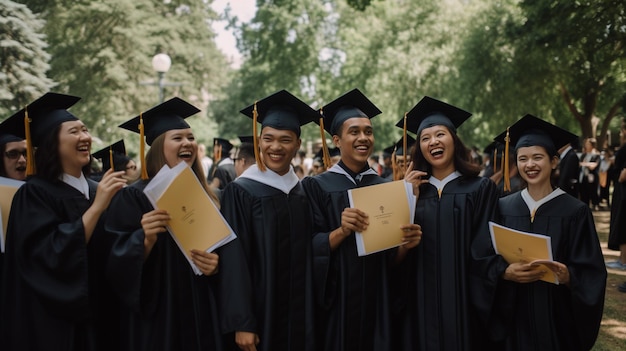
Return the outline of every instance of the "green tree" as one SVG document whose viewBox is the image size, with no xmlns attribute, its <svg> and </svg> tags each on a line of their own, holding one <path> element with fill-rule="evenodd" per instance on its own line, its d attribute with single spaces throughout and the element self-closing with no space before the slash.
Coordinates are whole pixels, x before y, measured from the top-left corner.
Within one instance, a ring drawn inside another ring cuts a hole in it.
<svg viewBox="0 0 626 351">
<path fill-rule="evenodd" d="M 228 67 L 225 59 L 215 46 L 213 32 L 209 24 L 218 17 L 210 8 L 210 3 L 202 0 L 177 1 L 139 0 L 83 1 L 78 2 L 57 0 L 45 1 L 23 1 L 39 12 L 47 21 L 45 31 L 48 35 L 52 57 L 50 74 L 59 84 L 58 91 L 80 96 L 84 99 L 71 110 L 91 127 L 93 135 L 112 141 L 122 135 L 121 130 L 115 126 L 158 103 L 158 91 L 156 86 L 141 85 L 140 82 L 155 82 L 157 76 L 150 64 L 153 54 L 164 52 L 171 56 L 172 66 L 165 80 L 184 84 L 177 87 L 166 87 L 165 99 L 178 95 L 204 109 L 211 96 L 221 89 Z M 209 123 L 202 123 L 200 129 Z M 200 130 L 199 135 L 206 133 Z"/>
<path fill-rule="evenodd" d="M 55 83 L 45 75 L 50 67 L 48 63 L 50 56 L 46 51 L 47 45 L 43 31 L 44 21 L 32 13 L 25 5 L 7 0 L 0 0 L 0 112 L 5 118 L 13 111 L 17 110 L 52 87 Z"/>
<path fill-rule="evenodd" d="M 529 112 L 570 128 L 577 124 L 583 137 L 598 136 L 602 142 L 612 119 L 623 110 L 625 99 L 626 78 L 624 73 L 626 34 L 624 30 L 626 5 L 619 1 L 601 0 L 584 2 L 556 1 L 503 1 L 480 8 L 471 22 L 459 64 L 467 74 L 463 86 L 476 88 L 473 104 L 499 121 L 512 121 Z M 601 122 L 601 131 L 594 136 L 592 125 L 597 116 Z"/>
<path fill-rule="evenodd" d="M 233 75 L 229 85 L 218 99 L 212 103 L 211 114 L 220 125 L 220 135 L 230 138 L 240 135 L 249 135 L 252 131 L 252 121 L 237 112 L 244 107 L 278 90 L 286 89 L 305 101 L 309 102 L 314 94 L 315 73 L 319 70 L 318 56 L 321 49 L 321 24 L 326 13 L 321 2 L 301 0 L 287 0 L 285 1 L 259 1 L 256 16 L 248 23 L 240 23 L 237 18 L 231 18 L 231 27 L 235 29 L 238 47 L 244 58 L 244 62 L 238 71 Z M 304 135 L 312 135 L 314 127 L 309 127 L 304 130 Z"/>
</svg>

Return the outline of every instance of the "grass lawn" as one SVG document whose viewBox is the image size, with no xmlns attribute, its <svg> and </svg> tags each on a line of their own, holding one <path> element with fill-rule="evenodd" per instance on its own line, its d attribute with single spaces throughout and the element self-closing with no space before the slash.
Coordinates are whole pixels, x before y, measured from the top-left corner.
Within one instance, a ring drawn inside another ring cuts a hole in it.
<svg viewBox="0 0 626 351">
<path fill-rule="evenodd" d="M 617 290 L 617 286 L 626 280 L 626 271 L 612 269 L 608 269 L 608 276 L 603 319 L 598 338 L 592 350 L 597 351 L 607 351 L 626 350 L 626 293 L 622 293 Z M 609 228 L 610 211 L 596 211 L 594 215 L 596 226 L 603 250 L 606 261 L 613 261 L 618 258 L 619 252 L 607 249 L 607 243 Z"/>
</svg>

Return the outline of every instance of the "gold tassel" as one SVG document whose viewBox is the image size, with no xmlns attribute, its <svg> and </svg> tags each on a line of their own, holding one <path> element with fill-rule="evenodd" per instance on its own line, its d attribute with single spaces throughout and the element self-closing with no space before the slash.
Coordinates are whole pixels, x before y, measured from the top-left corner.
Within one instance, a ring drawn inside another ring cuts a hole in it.
<svg viewBox="0 0 626 351">
<path fill-rule="evenodd" d="M 26 175 L 28 176 L 36 174 L 36 169 L 34 157 L 34 153 L 30 129 L 30 123 L 31 121 L 28 115 L 27 107 L 25 109 L 25 116 L 24 120 L 25 132 L 25 136 L 27 144 L 27 157 L 26 155 L 27 162 Z"/>
<path fill-rule="evenodd" d="M 140 131 L 140 152 L 141 172 L 141 178 L 142 180 L 146 180 L 148 179 L 147 168 L 145 157 L 145 146 L 144 135 L 145 133 L 144 128 L 144 124 L 143 120 L 142 113 L 140 113 L 139 131 Z"/>
<path fill-rule="evenodd" d="M 323 162 L 325 169 L 326 169 L 330 168 L 330 164 L 331 162 L 329 152 L 326 141 L 325 135 L 324 120 L 323 116 L 322 109 L 320 109 L 320 128 L 322 143 Z"/>
<path fill-rule="evenodd" d="M 266 168 L 260 156 L 259 147 L 258 135 L 257 126 L 258 112 L 257 107 L 257 103 L 255 100 L 253 111 L 253 143 L 255 155 L 255 160 L 260 171 L 265 172 Z"/>
<path fill-rule="evenodd" d="M 112 147 L 110 147 L 109 154 L 110 168 L 111 168 L 114 170 L 112 171 L 116 171 L 114 167 L 114 163 L 113 152 Z"/>
<path fill-rule="evenodd" d="M 505 142 L 504 159 L 502 167 L 503 167 L 504 175 L 504 191 L 506 192 L 510 192 L 511 190 L 510 180 L 509 167 L 509 155 L 510 139 L 510 135 L 509 128 L 507 128 L 507 134 L 506 132 Z"/>
<path fill-rule="evenodd" d="M 403 136 L 403 151 L 404 169 L 404 173 L 406 177 L 406 174 L 408 165 L 407 158 L 407 113 L 406 111 L 404 115 Z M 394 150 L 394 154 L 395 156 L 395 152 Z M 395 180 L 395 175 L 394 178 Z"/>
</svg>

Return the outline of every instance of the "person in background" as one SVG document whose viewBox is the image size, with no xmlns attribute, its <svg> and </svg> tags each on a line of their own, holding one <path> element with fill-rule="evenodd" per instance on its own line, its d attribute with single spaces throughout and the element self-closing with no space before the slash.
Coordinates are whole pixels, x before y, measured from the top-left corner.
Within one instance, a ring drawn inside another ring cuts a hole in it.
<svg viewBox="0 0 626 351">
<path fill-rule="evenodd" d="M 256 162 L 225 188 L 222 195 L 222 213 L 237 235 L 237 239 L 220 248 L 220 298 L 222 330 L 227 336 L 227 349 L 278 351 L 302 351 L 315 350 L 316 341 L 314 331 L 314 302 L 311 267 L 311 247 L 312 225 L 309 202 L 293 169 L 292 161 L 301 145 L 301 127 L 319 116 L 317 112 L 286 90 L 281 90 L 243 109 L 241 113 L 253 119 L 253 135 L 256 135 L 257 121 L 261 123 L 261 131 L 255 151 Z"/>
<path fill-rule="evenodd" d="M 314 215 L 313 257 L 315 286 L 318 302 L 318 345 L 320 350 L 359 350 L 363 351 L 392 350 L 392 326 L 393 308 L 390 297 L 393 292 L 390 275 L 394 270 L 393 264 L 411 248 L 419 244 L 421 233 L 418 224 L 403 224 L 405 244 L 398 248 L 359 257 L 354 233 L 367 229 L 369 215 L 356 208 L 349 208 L 348 190 L 387 182 L 369 167 L 368 160 L 374 149 L 374 131 L 370 118 L 382 113 L 359 89 L 354 89 L 322 107 L 325 130 L 331 134 L 335 147 L 340 150 L 340 161 L 325 172 L 302 180 L 303 186 L 310 200 Z"/>
<path fill-rule="evenodd" d="M 214 148 L 213 146 L 214 158 L 213 165 L 208 176 L 212 188 L 223 190 L 227 184 L 236 178 L 236 174 L 233 160 L 230 155 L 233 145 L 227 139 L 219 138 L 214 138 Z"/>
<path fill-rule="evenodd" d="M 578 142 L 574 141 L 566 144 L 558 150 L 560 159 L 558 168 L 556 173 L 557 173 L 558 182 L 557 183 L 558 187 L 574 198 L 579 198 L 580 188 L 579 178 L 580 170 L 580 160 L 573 146 L 573 144 Z"/>
<path fill-rule="evenodd" d="M 144 144 L 142 128 L 145 132 L 145 142 L 151 147 L 144 158 L 140 153 L 144 170 L 141 179 L 124 189 L 113 199 L 110 213 L 106 221 L 106 232 L 115 240 L 107 261 L 107 273 L 113 287 L 128 308 L 129 316 L 120 327 L 120 332 L 127 342 L 125 349 L 150 351 L 167 350 L 222 350 L 223 346 L 220 330 L 216 300 L 215 276 L 220 257 L 200 247 L 191 251 L 191 260 L 202 274 L 197 275 L 173 238 L 166 230 L 171 215 L 165 209 L 155 209 L 145 195 L 144 190 L 163 166 L 174 167 L 184 162 L 190 167 L 206 193 L 218 205 L 217 198 L 209 188 L 198 155 L 198 146 L 192 130 L 185 120 L 201 111 L 181 98 L 172 98 L 131 119 L 119 127 L 141 135 L 140 145 Z"/>
<path fill-rule="evenodd" d="M 528 184 L 526 188 L 499 200 L 499 223 L 514 230 L 550 236 L 553 262 L 540 267 L 528 262 L 516 262 L 507 265 L 496 289 L 498 293 L 497 299 L 508 328 L 504 350 L 591 350 L 597 337 L 602 319 L 607 277 L 603 256 L 592 213 L 588 206 L 552 185 L 552 173 L 557 167 L 559 158 L 558 149 L 575 139 L 575 135 L 534 116 L 526 115 L 509 128 L 510 135 L 505 131 L 495 139 L 503 144 L 507 138 L 515 148 L 516 161 L 522 177 Z M 548 269 L 553 270 L 559 284 L 540 281 Z"/>
<path fill-rule="evenodd" d="M 401 138 L 393 145 L 384 149 L 383 152 L 390 154 L 392 159 L 392 167 L 393 171 L 391 176 L 387 179 L 392 181 L 404 179 L 405 173 L 409 164 L 411 160 L 411 154 L 416 141 L 413 137 L 407 135 L 407 149 L 405 153 L 404 148 L 404 138 Z"/>
<path fill-rule="evenodd" d="M 491 342 L 487 327 L 492 310 L 495 291 L 491 289 L 499 279 L 500 272 L 490 238 L 488 222 L 495 217 L 498 195 L 495 184 L 487 178 L 479 176 L 480 166 L 471 161 L 467 148 L 457 134 L 457 130 L 472 114 L 459 108 L 430 97 L 426 96 L 407 113 L 406 130 L 416 133 L 416 145 L 411 156 L 412 165 L 404 180 L 413 183 L 417 198 L 414 222 L 420 224 L 424 234 L 420 245 L 408 252 L 403 264 L 408 272 L 404 289 L 405 297 L 399 326 L 396 331 L 398 343 L 397 350 L 480 350 L 497 349 Z M 403 119 L 395 126 L 402 126 Z"/>
<path fill-rule="evenodd" d="M 626 121 L 622 119 L 620 130 L 620 147 L 615 155 L 614 166 L 617 177 L 614 185 L 610 219 L 610 227 L 608 243 L 609 250 L 615 250 L 619 251 L 619 256 L 617 260 L 606 263 L 607 268 L 623 270 L 626 270 L 626 175 Z M 618 286 L 620 292 L 626 292 L 626 281 Z"/>
<path fill-rule="evenodd" d="M 241 143 L 236 149 L 233 157 L 236 174 L 236 177 L 238 177 L 247 169 L 251 166 L 256 163 L 254 151 L 254 146 L 252 142 L 246 142 Z"/>
<path fill-rule="evenodd" d="M 598 176 L 600 161 L 600 156 L 596 149 L 596 138 L 586 138 L 583 143 L 583 153 L 581 156 L 579 181 L 580 183 L 580 200 L 594 210 L 598 210 L 599 200 L 599 176 Z"/>
<path fill-rule="evenodd" d="M 526 185 L 519 173 L 512 149 L 509 153 L 508 157 L 504 157 L 505 145 L 495 141 L 495 145 L 492 151 L 494 155 L 493 159 L 491 162 L 492 166 L 490 170 L 495 171 L 489 178 L 496 184 L 498 191 L 500 197 L 505 196 L 523 189 Z M 508 185 L 505 180 L 505 167 L 508 167 Z M 508 165 L 504 164 L 508 159 Z"/>
<path fill-rule="evenodd" d="M 104 258 L 107 239 L 101 224 L 112 197 L 127 183 L 120 172 L 108 171 L 98 184 L 88 178 L 91 161 L 90 151 L 92 138 L 83 122 L 67 110 L 78 101 L 79 97 L 48 92 L 9 118 L 17 127 L 13 134 L 27 140 L 28 163 L 27 168 L 28 181 L 18 189 L 13 199 L 6 235 L 6 249 L 3 275 L 5 288 L 1 303 L 2 317 L 0 323 L 0 347 L 5 350 L 76 350 L 117 349 L 115 309 L 115 301 L 104 280 Z"/>
<path fill-rule="evenodd" d="M 92 158 L 101 160 L 102 164 L 102 168 L 100 172 L 91 176 L 94 180 L 99 181 L 104 173 L 106 173 L 109 169 L 114 168 L 115 171 L 124 171 L 123 178 L 127 179 L 127 185 L 138 179 L 137 167 L 134 161 L 126 155 L 126 148 L 123 140 L 120 140 L 92 154 Z"/>
<path fill-rule="evenodd" d="M 211 168 L 213 164 L 213 160 L 207 155 L 207 152 L 206 145 L 202 143 L 198 145 L 199 159 L 200 159 L 204 174 L 208 175 Z"/>
<path fill-rule="evenodd" d="M 0 126 L 0 150 L 2 157 L 2 161 L 0 164 L 0 176 L 22 181 L 26 179 L 26 140 L 3 131 L 4 129 L 9 127 L 8 124 L 3 122 Z"/>
</svg>

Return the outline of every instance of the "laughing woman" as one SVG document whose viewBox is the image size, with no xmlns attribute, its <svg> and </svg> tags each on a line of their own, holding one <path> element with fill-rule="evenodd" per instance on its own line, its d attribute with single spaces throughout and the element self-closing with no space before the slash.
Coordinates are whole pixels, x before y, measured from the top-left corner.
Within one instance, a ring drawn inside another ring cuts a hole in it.
<svg viewBox="0 0 626 351">
<path fill-rule="evenodd" d="M 16 129 L 15 135 L 28 139 L 28 150 L 31 155 L 32 146 L 38 147 L 34 157 L 37 174 L 28 178 L 27 182 L 18 190 L 13 200 L 7 233 L 4 278 L 5 289 L 2 304 L 1 348 L 5 350 L 93 350 L 107 342 L 99 337 L 97 308 L 106 296 L 99 295 L 104 289 L 98 275 L 100 262 L 98 252 L 104 232 L 101 219 L 113 196 L 126 183 L 119 172 L 107 172 L 99 184 L 86 178 L 90 163 L 91 136 L 83 123 L 66 109 L 78 102 L 78 97 L 48 93 L 11 117 Z M 31 163 L 26 173 L 35 173 Z M 32 121 L 25 126 L 24 120 Z M 29 156 L 29 163 L 34 160 Z"/>
<path fill-rule="evenodd" d="M 217 202 L 215 197 L 208 187 L 198 155 L 198 146 L 191 129 L 184 119 L 199 112 L 197 108 L 178 98 L 173 98 L 119 126 L 134 132 L 139 132 L 140 119 L 143 119 L 147 144 L 152 146 L 146 156 L 146 177 L 123 189 L 112 201 L 111 212 L 107 218 L 106 230 L 117 238 L 108 263 L 109 277 L 119 295 L 133 311 L 128 328 L 121 328 L 131 342 L 126 347 L 131 350 L 222 350 L 213 289 L 213 281 L 218 261 L 218 255 L 200 250 L 192 250 L 192 260 L 203 274 L 196 275 L 174 240 L 165 229 L 170 217 L 165 210 L 155 210 L 143 192 L 150 181 L 164 165 L 173 167 L 184 161 L 190 166 L 207 193 Z"/>
<path fill-rule="evenodd" d="M 410 251 L 405 260 L 409 274 L 405 312 L 407 320 L 402 324 L 403 332 L 401 342 L 403 350 L 475 350 L 490 349 L 481 322 L 486 322 L 490 307 L 490 291 L 484 287 L 497 282 L 497 276 L 490 265 L 494 257 L 490 242 L 488 223 L 494 217 L 498 196 L 496 186 L 491 180 L 478 176 L 480 170 L 470 162 L 468 150 L 457 135 L 456 130 L 471 114 L 433 98 L 425 97 L 407 114 L 407 129 L 417 133 L 417 143 L 411 158 L 414 166 L 404 179 L 417 187 L 418 195 L 414 222 L 420 225 L 423 233 L 420 245 Z"/>
<path fill-rule="evenodd" d="M 563 190 L 552 186 L 551 175 L 558 163 L 558 149 L 575 139 L 575 135 L 531 115 L 527 115 L 509 128 L 511 142 L 515 144 L 516 160 L 520 175 L 528 185 L 526 189 L 510 195 L 499 200 L 500 223 L 508 227 L 522 231 L 546 235 L 551 238 L 552 254 L 556 262 L 549 268 L 555 271 L 559 285 L 539 281 L 545 272 L 527 263 L 512 263 L 504 271 L 500 292 L 509 292 L 500 296 L 505 312 L 501 314 L 510 317 L 506 350 L 590 350 L 595 343 L 602 317 L 607 274 L 591 210 L 586 204 L 566 194 Z M 506 132 L 495 139 L 504 143 Z"/>
</svg>

